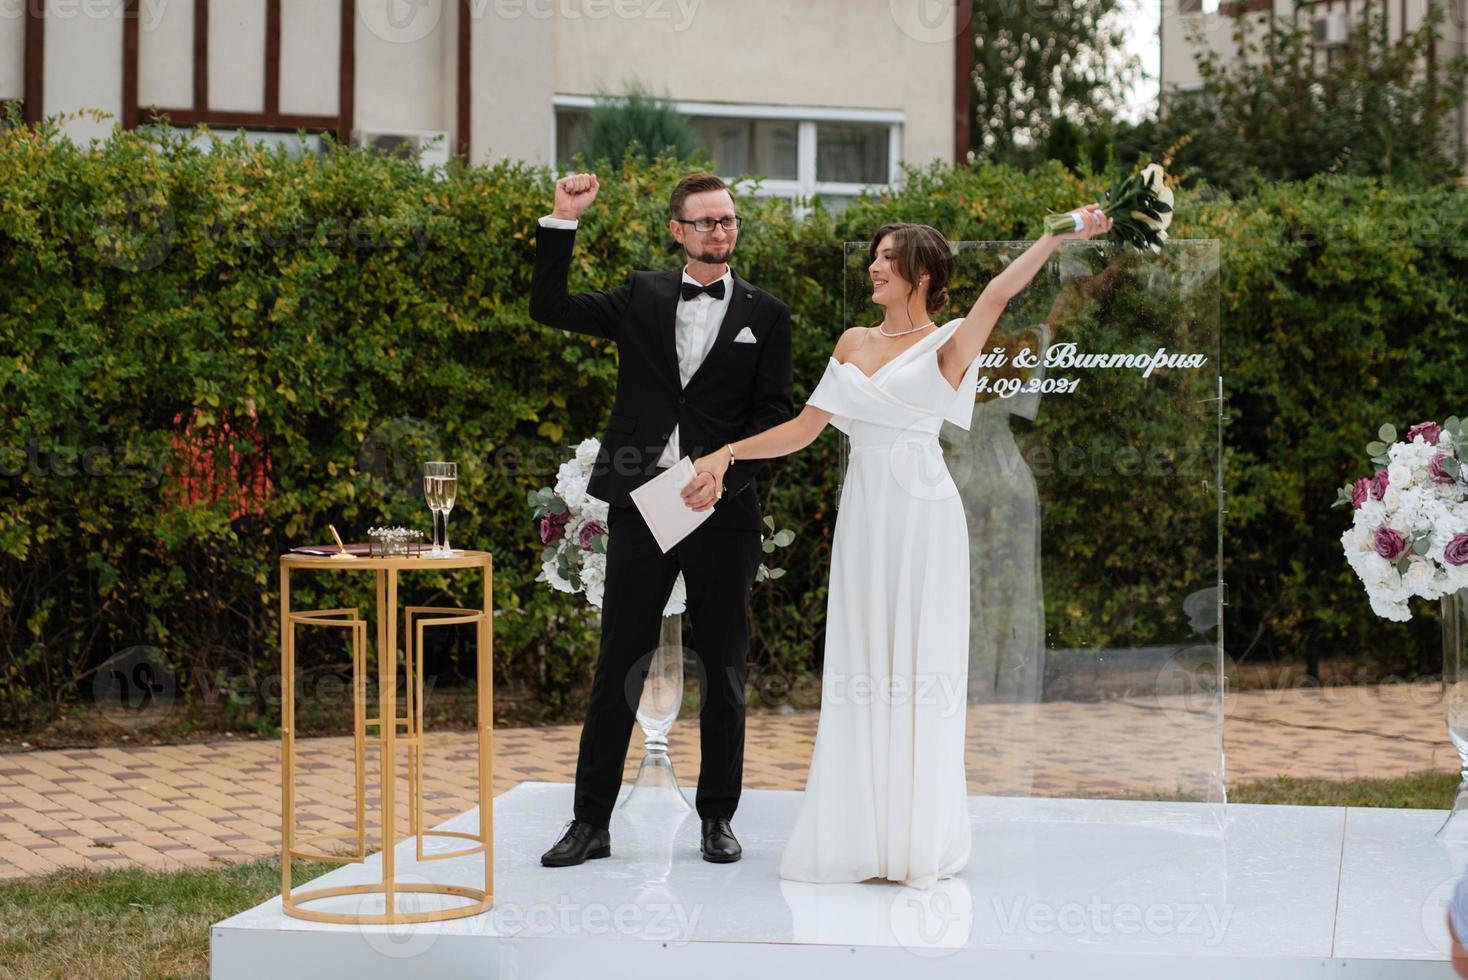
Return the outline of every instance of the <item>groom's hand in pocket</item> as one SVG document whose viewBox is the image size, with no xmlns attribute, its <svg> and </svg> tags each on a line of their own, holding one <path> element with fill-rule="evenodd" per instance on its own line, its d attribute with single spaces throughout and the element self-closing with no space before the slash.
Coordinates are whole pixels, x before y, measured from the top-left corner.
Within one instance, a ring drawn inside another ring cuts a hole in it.
<svg viewBox="0 0 1468 980">
<path fill-rule="evenodd" d="M 703 511 L 712 506 L 717 499 L 719 494 L 718 482 L 713 474 L 706 472 L 699 472 L 682 489 L 681 494 L 686 504 L 696 511 Z"/>
</svg>

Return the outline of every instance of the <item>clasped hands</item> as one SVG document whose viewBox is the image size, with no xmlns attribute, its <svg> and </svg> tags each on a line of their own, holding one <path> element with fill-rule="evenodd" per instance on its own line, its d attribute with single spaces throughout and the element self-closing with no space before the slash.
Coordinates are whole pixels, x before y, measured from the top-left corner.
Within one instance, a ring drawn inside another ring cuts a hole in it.
<svg viewBox="0 0 1468 980">
<path fill-rule="evenodd" d="M 695 475 L 682 489 L 681 494 L 684 501 L 694 511 L 703 511 L 713 506 L 723 493 L 723 478 L 730 464 L 728 451 L 722 448 L 714 452 L 703 456 L 694 461 Z"/>
</svg>

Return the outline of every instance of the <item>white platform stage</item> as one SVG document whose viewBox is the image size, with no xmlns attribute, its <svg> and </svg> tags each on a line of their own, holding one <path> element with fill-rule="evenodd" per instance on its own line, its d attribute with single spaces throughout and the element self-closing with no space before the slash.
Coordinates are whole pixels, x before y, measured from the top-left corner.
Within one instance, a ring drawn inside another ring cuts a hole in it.
<svg viewBox="0 0 1468 980">
<path fill-rule="evenodd" d="M 212 927 L 212 976 L 217 980 L 312 978 L 474 978 L 807 977 L 828 968 L 848 979 L 940 976 L 1046 978 L 1068 976 L 1148 978 L 1451 977 L 1444 913 L 1452 883 L 1468 866 L 1468 846 L 1434 841 L 1444 811 L 1245 805 L 1226 807 L 1222 834 L 1189 833 L 1145 825 L 1190 804 L 971 797 L 974 855 L 964 873 L 926 892 L 891 884 L 813 885 L 779 880 L 778 860 L 798 804 L 798 793 L 745 790 L 733 823 L 745 856 L 733 865 L 708 864 L 698 854 L 699 820 L 692 813 L 671 831 L 635 833 L 613 822 L 612 857 L 570 868 L 544 869 L 538 859 L 570 818 L 572 789 L 569 784 L 525 783 L 495 798 L 495 908 L 478 916 L 444 923 L 399 927 L 331 926 L 285 918 L 278 897 Z M 482 861 L 461 857 L 428 865 L 438 880 L 482 881 Z M 317 883 L 344 884 L 376 880 L 375 858 L 332 871 Z M 412 841 L 398 847 L 399 882 L 414 880 Z M 478 818 L 472 810 L 443 826 L 474 831 Z"/>
</svg>

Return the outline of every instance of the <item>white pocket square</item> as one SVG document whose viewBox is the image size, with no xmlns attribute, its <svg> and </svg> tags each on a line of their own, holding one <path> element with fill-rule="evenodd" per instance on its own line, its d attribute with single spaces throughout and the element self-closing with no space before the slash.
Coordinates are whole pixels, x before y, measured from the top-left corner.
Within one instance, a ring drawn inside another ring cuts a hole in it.
<svg viewBox="0 0 1468 980">
<path fill-rule="evenodd" d="M 735 336 L 734 341 L 738 343 L 756 343 L 756 337 L 747 325 Z"/>
</svg>

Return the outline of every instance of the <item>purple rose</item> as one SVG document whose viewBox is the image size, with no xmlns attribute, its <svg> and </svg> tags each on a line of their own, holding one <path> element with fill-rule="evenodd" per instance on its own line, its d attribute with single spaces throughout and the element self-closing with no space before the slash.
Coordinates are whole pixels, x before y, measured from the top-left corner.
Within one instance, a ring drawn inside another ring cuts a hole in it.
<svg viewBox="0 0 1468 980">
<path fill-rule="evenodd" d="M 564 512 L 558 514 L 553 512 L 542 516 L 540 523 L 540 535 L 543 544 L 547 544 L 562 537 L 564 533 L 564 528 L 568 518 L 568 514 Z"/>
<path fill-rule="evenodd" d="M 1468 563 L 1468 532 L 1463 532 L 1456 535 L 1449 541 L 1444 550 L 1444 559 L 1446 563 L 1456 566 L 1462 566 Z"/>
<path fill-rule="evenodd" d="M 1438 424 L 1430 421 L 1414 424 L 1408 429 L 1407 442 L 1412 442 L 1418 434 L 1422 435 L 1428 445 L 1436 445 L 1442 430 Z"/>
<path fill-rule="evenodd" d="M 1370 478 L 1362 477 L 1353 482 L 1351 489 L 1351 504 L 1353 509 L 1359 509 L 1366 500 L 1370 485 Z"/>
<path fill-rule="evenodd" d="M 1443 453 L 1439 453 L 1434 455 L 1427 468 L 1429 477 L 1432 482 L 1450 484 L 1455 483 L 1455 478 L 1444 470 L 1442 465 L 1443 461 L 1453 458 Z"/>
<path fill-rule="evenodd" d="M 1384 525 L 1377 528 L 1374 534 L 1374 549 L 1378 555 L 1389 561 L 1395 560 L 1404 552 L 1407 546 L 1406 539 L 1401 533 L 1390 527 Z"/>
<path fill-rule="evenodd" d="M 1372 499 L 1379 501 L 1383 499 L 1388 486 L 1388 473 L 1386 469 L 1376 471 L 1370 481 L 1369 486 Z"/>
<path fill-rule="evenodd" d="M 592 540 L 606 530 L 600 522 L 592 521 L 585 524 L 579 529 L 578 542 L 581 548 L 586 551 L 593 550 Z"/>
</svg>

